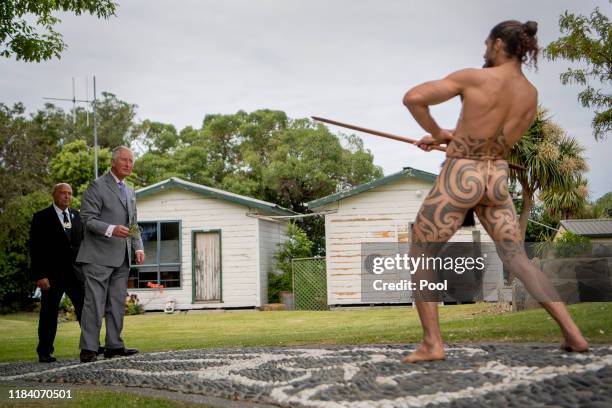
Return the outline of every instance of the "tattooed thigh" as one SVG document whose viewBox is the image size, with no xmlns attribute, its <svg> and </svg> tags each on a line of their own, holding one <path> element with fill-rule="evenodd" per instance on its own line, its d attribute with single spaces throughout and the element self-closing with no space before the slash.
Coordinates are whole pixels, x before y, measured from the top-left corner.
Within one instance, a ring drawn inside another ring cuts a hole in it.
<svg viewBox="0 0 612 408">
<path fill-rule="evenodd" d="M 501 259 L 505 262 L 509 262 L 513 257 L 524 254 L 524 247 L 513 202 L 509 195 L 503 203 L 496 205 L 486 205 L 480 204 L 475 208 L 475 212 L 483 226 L 495 243 Z"/>
<path fill-rule="evenodd" d="M 481 163 L 475 160 L 457 159 L 447 159 L 444 164 L 442 170 L 433 187 L 422 204 L 417 216 L 412 232 L 412 242 L 447 242 L 462 224 L 467 210 L 473 208 L 483 197 L 485 190 L 485 180 L 480 167 Z"/>
</svg>

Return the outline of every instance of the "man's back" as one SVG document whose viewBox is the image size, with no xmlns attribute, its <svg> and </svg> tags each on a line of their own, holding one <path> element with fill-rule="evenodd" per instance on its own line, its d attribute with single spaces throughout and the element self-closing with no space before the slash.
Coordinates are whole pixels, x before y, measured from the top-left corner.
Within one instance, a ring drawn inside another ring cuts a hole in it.
<svg viewBox="0 0 612 408">
<path fill-rule="evenodd" d="M 460 83 L 462 90 L 463 108 L 454 133 L 454 137 L 447 150 L 447 157 L 458 157 L 488 159 L 497 159 L 506 157 L 512 145 L 516 143 L 527 130 L 532 122 L 537 111 L 537 91 L 519 70 L 503 67 L 464 70 L 457 73 L 457 79 Z"/>
</svg>

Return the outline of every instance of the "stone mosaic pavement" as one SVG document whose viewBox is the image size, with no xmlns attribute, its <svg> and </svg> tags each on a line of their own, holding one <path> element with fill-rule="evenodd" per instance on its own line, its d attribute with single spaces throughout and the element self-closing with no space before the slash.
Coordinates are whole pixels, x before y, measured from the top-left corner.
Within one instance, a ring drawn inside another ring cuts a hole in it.
<svg viewBox="0 0 612 408">
<path fill-rule="evenodd" d="M 145 353 L 126 358 L 118 358 L 85 364 L 69 360 L 46 365 L 30 362 L 0 364 L 0 382 L 85 384 L 136 387 L 203 395 L 222 399 L 287 407 L 498 407 L 612 407 L 612 346 L 594 346 L 590 353 L 578 354 L 562 352 L 552 345 L 492 344 L 488 345 L 449 345 L 446 361 L 413 365 L 401 364 L 401 358 L 411 352 L 414 346 L 395 345 L 218 349 L 188 350 L 172 352 Z"/>
</svg>

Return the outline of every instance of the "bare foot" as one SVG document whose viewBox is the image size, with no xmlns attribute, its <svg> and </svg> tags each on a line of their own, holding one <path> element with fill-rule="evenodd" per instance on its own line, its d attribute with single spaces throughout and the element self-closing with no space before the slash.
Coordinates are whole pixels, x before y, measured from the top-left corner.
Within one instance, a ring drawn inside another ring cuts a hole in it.
<svg viewBox="0 0 612 408">
<path fill-rule="evenodd" d="M 581 336 L 573 339 L 567 339 L 561 344 L 560 348 L 565 351 L 570 352 L 585 352 L 589 351 L 588 342 Z"/>
<path fill-rule="evenodd" d="M 404 363 L 414 363 L 422 361 L 426 361 L 445 360 L 445 354 L 443 346 L 441 344 L 431 345 L 426 345 L 425 343 L 421 343 L 413 353 L 406 357 L 401 361 Z"/>
</svg>

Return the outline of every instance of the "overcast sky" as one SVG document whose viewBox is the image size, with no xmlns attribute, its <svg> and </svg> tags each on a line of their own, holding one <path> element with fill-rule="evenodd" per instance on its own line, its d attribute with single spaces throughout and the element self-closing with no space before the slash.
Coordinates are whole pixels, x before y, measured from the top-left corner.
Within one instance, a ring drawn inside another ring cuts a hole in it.
<svg viewBox="0 0 612 408">
<path fill-rule="evenodd" d="M 71 77 L 77 77 L 77 98 L 85 99 L 85 76 L 97 75 L 98 91 L 110 91 L 122 99 L 138 105 L 138 118 L 171 123 L 179 130 L 188 125 L 200 127 L 205 115 L 211 113 L 232 113 L 266 108 L 282 110 L 294 118 L 316 115 L 418 138 L 424 134 L 400 102 L 405 91 L 418 83 L 439 78 L 461 68 L 482 66 L 485 38 L 494 24 L 507 19 L 534 20 L 539 23 L 538 37 L 542 46 L 559 37 L 558 18 L 564 10 L 588 14 L 598 5 L 603 11 L 610 10 L 608 0 L 433 1 L 291 0 L 243 0 L 189 1 L 132 0 L 121 1 L 116 18 L 101 20 L 88 16 L 61 16 L 63 21 L 58 27 L 68 46 L 61 59 L 37 64 L 0 59 L 0 102 L 11 104 L 21 100 L 30 111 L 43 107 L 43 96 L 71 97 Z M 578 103 L 576 96 L 580 88 L 560 85 L 559 76 L 569 63 L 541 61 L 539 72 L 525 71 L 539 91 L 540 103 L 550 110 L 557 122 L 586 147 L 590 168 L 588 175 L 592 199 L 612 190 L 610 163 L 612 141 L 595 143 L 590 126 L 592 114 Z M 367 135 L 361 135 L 379 165 L 389 174 L 407 166 L 437 173 L 443 157 L 441 153 L 426 153 L 408 145 Z M 458 99 L 432 109 L 442 127 L 454 127 L 460 108 Z"/>
</svg>

